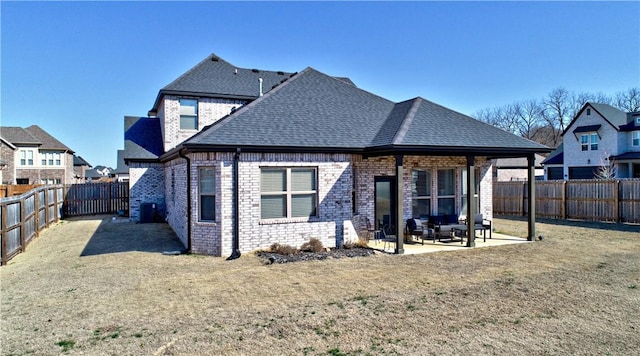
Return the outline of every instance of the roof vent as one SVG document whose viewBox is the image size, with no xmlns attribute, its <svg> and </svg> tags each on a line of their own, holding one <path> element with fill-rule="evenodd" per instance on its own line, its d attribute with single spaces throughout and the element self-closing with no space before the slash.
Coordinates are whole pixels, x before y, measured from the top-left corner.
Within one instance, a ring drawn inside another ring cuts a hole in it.
<svg viewBox="0 0 640 356">
<path fill-rule="evenodd" d="M 252 69 L 252 72 L 255 73 L 259 73 L 259 70 L 257 69 Z"/>
<path fill-rule="evenodd" d="M 218 62 L 219 60 L 219 58 L 215 56 L 212 56 L 211 59 L 212 62 Z"/>
<path fill-rule="evenodd" d="M 284 72 L 280 71 L 278 71 L 277 74 L 280 75 L 284 75 Z"/>
<path fill-rule="evenodd" d="M 237 68 L 234 68 L 234 73 L 236 76 L 238 72 Z"/>
</svg>

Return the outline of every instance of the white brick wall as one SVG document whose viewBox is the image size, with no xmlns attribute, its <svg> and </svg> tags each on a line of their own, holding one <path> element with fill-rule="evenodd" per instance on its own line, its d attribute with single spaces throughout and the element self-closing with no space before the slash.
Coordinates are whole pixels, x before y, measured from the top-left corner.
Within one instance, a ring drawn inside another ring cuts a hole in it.
<svg viewBox="0 0 640 356">
<path fill-rule="evenodd" d="M 354 241 L 361 226 L 360 218 L 364 216 L 374 222 L 374 176 L 395 176 L 395 158 L 389 157 L 362 159 L 358 156 L 338 154 L 263 154 L 241 153 L 239 167 L 239 197 L 239 218 L 240 252 L 267 248 L 276 242 L 297 247 L 313 237 L 320 239 L 325 247 L 334 247 L 345 241 Z M 233 153 L 194 153 L 189 155 L 191 160 L 192 228 L 192 252 L 227 257 L 232 251 L 234 193 L 233 186 Z M 317 167 L 318 181 L 318 218 L 286 219 L 264 221 L 260 219 L 260 171 L 262 167 Z M 167 220 L 186 246 L 186 185 L 179 183 L 186 181 L 185 159 L 177 159 L 165 166 L 164 184 L 166 192 Z M 435 169 L 442 168 L 456 168 L 456 204 L 459 205 L 461 188 L 460 179 L 462 169 L 466 166 L 466 159 L 453 157 L 406 157 L 404 164 L 404 220 L 412 215 L 411 206 L 411 169 L 415 167 Z M 199 222 L 198 168 L 205 166 L 214 167 L 216 172 L 216 222 Z M 476 164 L 481 170 L 481 211 L 487 218 L 491 218 L 492 179 L 490 162 L 479 158 Z M 357 217 L 352 214 L 352 191 L 355 186 L 356 191 Z M 434 178 L 434 190 L 438 188 Z M 432 199 L 433 205 L 438 203 Z"/>
<path fill-rule="evenodd" d="M 139 221 L 140 217 L 140 204 L 145 203 L 156 203 L 159 214 L 163 217 L 166 210 L 164 186 L 164 168 L 162 164 L 158 163 L 131 163 L 129 167 L 130 182 L 129 180 L 130 196 L 129 200 L 130 206 L 130 218 Z"/>
<path fill-rule="evenodd" d="M 165 96 L 158 112 L 158 117 L 160 120 L 162 133 L 164 138 L 164 148 L 167 152 L 198 132 L 197 130 L 180 130 L 180 118 L 179 99 L 182 97 L 174 96 Z M 233 107 L 239 108 L 248 102 L 243 100 L 208 98 L 198 98 L 198 130 L 202 130 L 206 126 L 214 123 L 230 113 Z"/>
<path fill-rule="evenodd" d="M 597 167 L 601 166 L 605 157 L 621 153 L 620 144 L 625 145 L 619 141 L 624 140 L 619 132 L 594 110 L 591 110 L 591 115 L 587 115 L 585 109 L 582 113 L 568 129 L 563 137 L 564 153 L 564 176 L 569 178 L 569 167 L 581 167 L 590 166 Z M 573 134 L 573 130 L 580 126 L 598 125 L 602 125 L 598 132 L 599 135 L 598 150 L 594 151 L 582 151 L 581 146 L 581 135 L 586 133 L 581 133 Z"/>
</svg>

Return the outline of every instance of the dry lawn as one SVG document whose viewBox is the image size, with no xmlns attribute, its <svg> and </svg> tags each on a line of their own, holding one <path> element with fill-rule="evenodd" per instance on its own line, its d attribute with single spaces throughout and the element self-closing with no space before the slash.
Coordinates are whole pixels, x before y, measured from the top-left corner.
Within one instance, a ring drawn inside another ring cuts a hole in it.
<svg viewBox="0 0 640 356">
<path fill-rule="evenodd" d="M 152 242 L 155 234 L 167 233 L 165 224 L 115 224 L 95 218 L 64 221 L 50 228 L 6 266 L 1 267 L 1 354 L 89 354 L 93 355 L 262 354 L 328 355 L 433 354 L 638 354 L 640 344 L 640 227 L 549 220 L 537 224 L 538 233 L 545 236 L 542 242 L 417 255 L 377 255 L 370 257 L 262 266 L 254 255 L 244 255 L 236 261 L 202 256 L 165 256 L 152 249 L 127 248 L 114 241 L 115 248 L 81 255 L 91 240 L 103 235 Z M 524 237 L 526 221 L 496 219 L 494 224 L 499 232 Z"/>
</svg>

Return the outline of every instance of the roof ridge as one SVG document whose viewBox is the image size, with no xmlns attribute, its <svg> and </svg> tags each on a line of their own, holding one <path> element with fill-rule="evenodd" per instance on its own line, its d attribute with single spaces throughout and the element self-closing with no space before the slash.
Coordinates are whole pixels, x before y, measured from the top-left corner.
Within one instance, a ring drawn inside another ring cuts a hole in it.
<svg viewBox="0 0 640 356">
<path fill-rule="evenodd" d="M 411 107 L 407 113 L 395 135 L 394 139 L 392 141 L 393 144 L 398 144 L 402 142 L 412 123 L 416 113 L 421 105 L 423 99 L 419 97 L 414 98 L 407 101 L 413 101 Z M 394 105 L 401 104 L 398 103 Z"/>
<path fill-rule="evenodd" d="M 161 91 L 175 83 L 180 80 L 194 71 L 209 60 L 213 60 L 213 58 L 217 59 L 217 61 L 221 61 L 231 66 L 233 66 L 231 63 L 221 58 L 214 53 L 211 53 L 211 54 L 207 56 L 202 60 L 185 72 L 162 88 Z"/>
</svg>

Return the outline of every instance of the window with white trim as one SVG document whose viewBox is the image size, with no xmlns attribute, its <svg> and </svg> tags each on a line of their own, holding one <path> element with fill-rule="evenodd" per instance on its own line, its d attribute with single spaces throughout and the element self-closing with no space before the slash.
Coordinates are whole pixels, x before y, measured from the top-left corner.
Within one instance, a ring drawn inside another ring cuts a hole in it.
<svg viewBox="0 0 640 356">
<path fill-rule="evenodd" d="M 640 131 L 634 131 L 632 134 L 632 145 L 635 146 L 640 146 Z"/>
<path fill-rule="evenodd" d="M 199 199 L 199 221 L 215 221 L 215 169 L 212 167 L 199 167 L 198 175 Z"/>
<path fill-rule="evenodd" d="M 425 218 L 425 219 L 431 215 L 432 175 L 431 171 L 427 169 L 412 169 L 412 214 L 414 218 Z"/>
<path fill-rule="evenodd" d="M 198 130 L 198 101 L 195 99 L 179 99 L 180 111 L 180 129 L 185 130 Z"/>
<path fill-rule="evenodd" d="M 455 213 L 455 169 L 437 169 L 438 205 L 438 214 L 450 215 Z"/>
<path fill-rule="evenodd" d="M 19 159 L 20 166 L 33 166 L 34 164 L 34 151 L 32 150 L 20 150 L 19 154 L 20 156 L 20 161 Z"/>
<path fill-rule="evenodd" d="M 261 202 L 260 200 L 261 215 L 261 219 L 293 218 L 304 217 L 313 217 L 317 216 L 317 172 L 316 168 L 295 168 L 263 167 L 260 172 Z"/>
<path fill-rule="evenodd" d="M 591 133 L 589 134 L 582 134 L 581 137 L 581 150 L 584 151 L 590 151 L 588 150 L 594 151 L 598 150 L 599 138 L 597 133 Z"/>
</svg>

